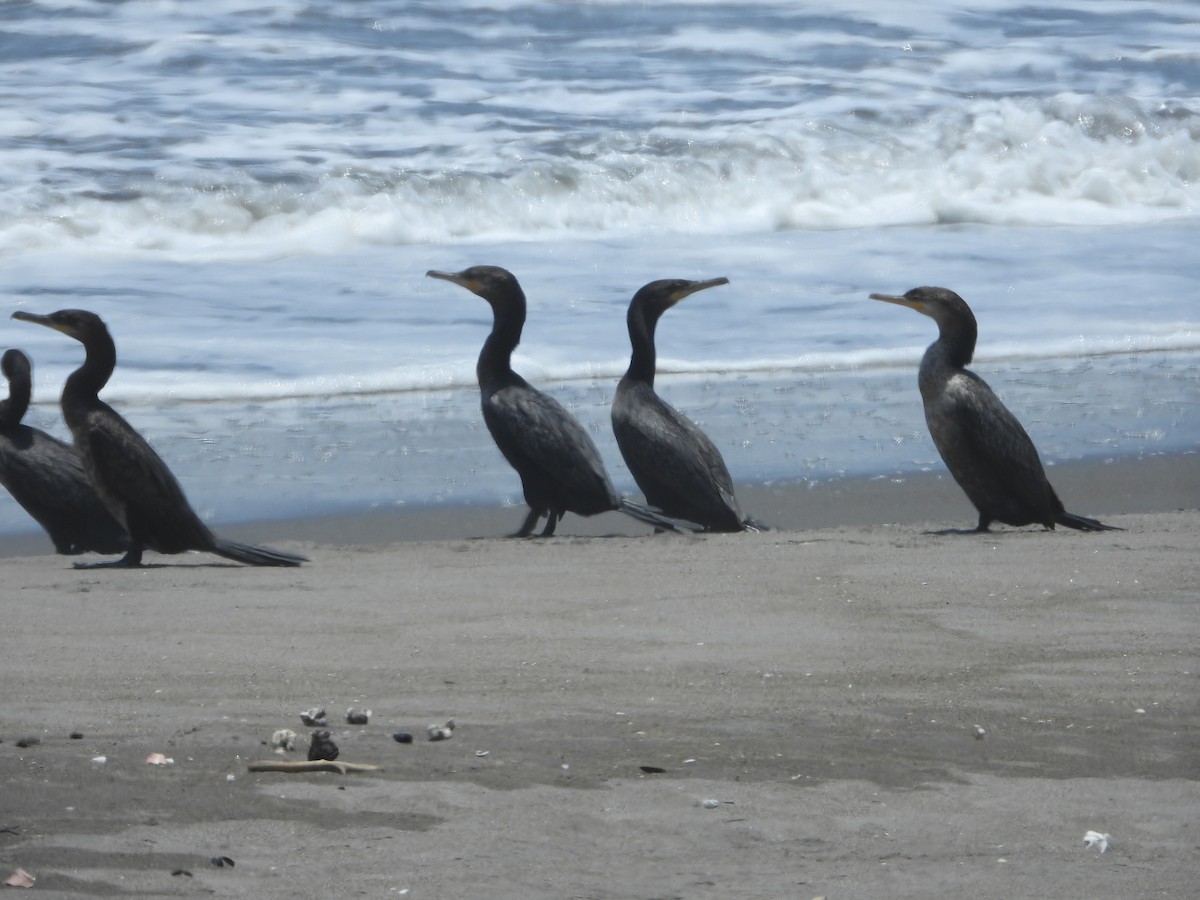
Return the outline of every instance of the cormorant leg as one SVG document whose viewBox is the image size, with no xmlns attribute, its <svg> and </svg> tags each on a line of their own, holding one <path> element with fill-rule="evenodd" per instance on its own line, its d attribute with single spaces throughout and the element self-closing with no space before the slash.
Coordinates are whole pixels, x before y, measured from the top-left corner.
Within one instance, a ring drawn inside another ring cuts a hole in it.
<svg viewBox="0 0 1200 900">
<path fill-rule="evenodd" d="M 530 535 L 540 516 L 539 511 L 531 508 L 528 514 L 517 532 L 512 535 L 514 537 L 526 537 Z"/>
<path fill-rule="evenodd" d="M 118 560 L 95 563 L 76 563 L 74 567 L 78 569 L 107 568 L 134 568 L 142 566 L 143 545 L 139 542 L 132 542 L 130 547 L 125 556 Z"/>
<path fill-rule="evenodd" d="M 547 523 L 541 534 L 541 537 L 553 536 L 558 519 L 558 513 L 553 510 L 549 510 L 547 517 Z"/>
</svg>

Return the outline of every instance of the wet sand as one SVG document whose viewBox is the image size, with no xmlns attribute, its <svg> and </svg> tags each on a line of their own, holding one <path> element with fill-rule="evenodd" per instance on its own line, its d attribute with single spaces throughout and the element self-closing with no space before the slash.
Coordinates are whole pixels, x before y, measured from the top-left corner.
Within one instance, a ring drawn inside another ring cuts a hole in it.
<svg viewBox="0 0 1200 900">
<path fill-rule="evenodd" d="M 934 535 L 929 530 L 974 524 L 970 506 L 944 477 L 746 491 L 746 511 L 782 526 L 771 533 L 688 537 L 648 535 L 619 515 L 565 520 L 556 539 L 516 541 L 488 537 L 516 527 L 521 510 L 453 510 L 247 526 L 221 531 L 309 553 L 313 563 L 299 570 L 244 569 L 206 556 L 152 557 L 144 570 L 72 570 L 71 561 L 6 541 L 0 662 L 6 696 L 0 715 L 0 879 L 19 866 L 36 876 L 36 896 L 644 898 L 681 897 L 1185 897 L 1196 890 L 1200 820 L 1200 519 L 1196 457 L 1055 469 L 1051 475 L 1070 508 L 1126 529 L 1102 534 L 1005 529 L 988 536 Z M 274 756 L 264 742 L 284 726 L 307 738 L 299 711 L 325 706 L 342 760 L 383 766 L 371 775 L 249 773 L 248 762 Z M 455 719 L 451 740 L 429 742 L 425 726 Z M 1104 855 L 1082 842 L 1089 829 L 1113 835 Z M 349 706 L 373 709 L 368 726 L 344 724 Z M 155 751 L 175 760 L 169 767 L 145 764 Z"/>
</svg>

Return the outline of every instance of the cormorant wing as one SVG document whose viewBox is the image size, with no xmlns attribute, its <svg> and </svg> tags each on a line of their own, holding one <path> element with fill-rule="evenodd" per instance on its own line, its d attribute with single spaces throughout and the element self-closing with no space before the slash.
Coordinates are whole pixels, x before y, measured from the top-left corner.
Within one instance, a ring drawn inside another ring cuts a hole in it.
<svg viewBox="0 0 1200 900">
<path fill-rule="evenodd" d="M 947 411 L 957 426 L 956 431 L 965 457 L 956 472 L 954 462 L 946 460 L 955 475 L 974 485 L 976 490 L 991 498 L 992 513 L 1009 506 L 1024 510 L 1048 510 L 1047 494 L 1048 484 L 1036 447 L 1022 425 L 984 381 L 972 372 L 964 371 L 959 377 L 969 378 L 969 389 L 955 389 L 953 407 Z M 977 496 L 964 484 L 972 500 L 978 502 Z M 970 469 L 964 475 L 962 468 Z"/>
<path fill-rule="evenodd" d="M 604 501 L 594 512 L 614 508 L 617 498 L 609 482 L 598 451 L 582 425 L 551 397 L 527 385 L 508 385 L 483 397 L 482 408 L 485 422 L 502 453 L 526 483 L 527 494 L 531 478 L 549 488 L 550 497 L 565 497 L 589 501 L 588 506 Z"/>
<path fill-rule="evenodd" d="M 103 404 L 101 409 L 89 414 L 86 426 L 87 449 L 83 451 L 85 459 L 90 456 L 90 472 L 101 495 L 120 504 L 122 514 L 118 515 L 133 536 L 143 539 L 146 546 L 166 552 L 178 552 L 183 549 L 208 549 L 212 542 L 212 535 L 192 510 L 179 484 L 165 463 L 139 433 L 111 408 Z"/>
<path fill-rule="evenodd" d="M 615 420 L 617 430 L 627 430 L 627 438 L 621 445 L 623 453 L 636 459 L 625 459 L 639 481 L 650 476 L 659 491 L 679 497 L 678 506 L 696 507 L 717 501 L 730 510 L 739 522 L 741 517 L 730 474 L 721 454 L 710 438 L 693 422 L 664 401 L 651 389 L 621 405 Z M 674 506 L 663 501 L 664 509 Z"/>
</svg>

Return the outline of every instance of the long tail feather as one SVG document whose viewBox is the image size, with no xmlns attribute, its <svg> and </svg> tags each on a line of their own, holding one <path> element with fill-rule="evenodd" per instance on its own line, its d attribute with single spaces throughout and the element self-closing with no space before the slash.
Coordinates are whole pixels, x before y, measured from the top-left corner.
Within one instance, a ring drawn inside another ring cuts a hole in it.
<svg viewBox="0 0 1200 900">
<path fill-rule="evenodd" d="M 213 552 L 223 557 L 254 566 L 277 566 L 294 567 L 308 561 L 308 557 L 267 548 L 263 548 L 221 538 L 217 538 L 212 549 Z"/>
<path fill-rule="evenodd" d="M 668 517 L 652 508 L 625 498 L 621 498 L 619 510 L 627 515 L 660 529 L 681 533 L 691 533 L 703 531 L 703 527 L 693 522 Z"/>
<path fill-rule="evenodd" d="M 1074 529 L 1084 531 L 1124 530 L 1120 527 L 1107 525 L 1095 519 L 1076 515 L 1065 511 L 1056 517 L 1056 523 Z"/>
</svg>

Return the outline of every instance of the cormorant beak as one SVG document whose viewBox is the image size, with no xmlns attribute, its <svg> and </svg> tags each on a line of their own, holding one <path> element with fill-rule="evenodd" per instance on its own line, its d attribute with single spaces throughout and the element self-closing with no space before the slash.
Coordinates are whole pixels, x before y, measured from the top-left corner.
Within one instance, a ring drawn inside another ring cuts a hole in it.
<svg viewBox="0 0 1200 900">
<path fill-rule="evenodd" d="M 449 281 L 465 288 L 475 294 L 480 295 L 481 286 L 480 282 L 464 277 L 458 273 L 447 272 L 435 270 L 428 270 L 426 276 L 432 278 Z"/>
<path fill-rule="evenodd" d="M 928 315 L 927 309 L 925 305 L 922 301 L 909 299 L 905 296 L 890 295 L 875 293 L 871 293 L 870 299 L 891 303 L 907 307 L 915 310 L 921 313 Z"/>
<path fill-rule="evenodd" d="M 694 281 L 685 284 L 670 295 L 668 306 L 672 306 L 689 296 L 697 292 L 713 287 L 730 283 L 727 277 L 719 277 L 713 279 Z"/>
<path fill-rule="evenodd" d="M 70 334 L 61 326 L 50 316 L 46 315 L 40 315 L 18 310 L 11 314 L 12 319 L 29 322 L 51 328 L 66 334 Z"/>
</svg>

